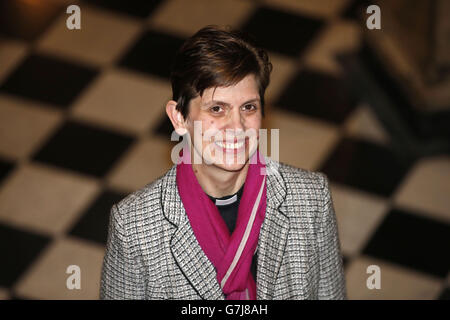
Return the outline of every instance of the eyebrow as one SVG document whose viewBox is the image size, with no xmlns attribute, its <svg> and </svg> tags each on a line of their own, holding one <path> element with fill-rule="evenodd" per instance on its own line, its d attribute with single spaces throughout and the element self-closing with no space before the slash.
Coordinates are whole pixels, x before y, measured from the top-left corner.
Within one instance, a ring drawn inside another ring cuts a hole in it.
<svg viewBox="0 0 450 320">
<path fill-rule="evenodd" d="M 229 106 L 230 104 L 226 102 L 217 100 L 213 100 L 208 102 L 203 105 L 204 107 L 217 104 Z M 258 98 L 253 98 L 241 104 L 241 106 L 242 106 L 249 103 L 254 102 L 260 102 L 260 99 Z"/>
</svg>

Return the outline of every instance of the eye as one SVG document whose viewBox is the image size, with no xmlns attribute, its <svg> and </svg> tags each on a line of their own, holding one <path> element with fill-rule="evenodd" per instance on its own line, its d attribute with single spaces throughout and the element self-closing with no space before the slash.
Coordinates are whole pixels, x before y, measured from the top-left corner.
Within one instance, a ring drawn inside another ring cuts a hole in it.
<svg viewBox="0 0 450 320">
<path fill-rule="evenodd" d="M 216 106 L 211 107 L 210 110 L 212 113 L 219 113 L 223 110 L 221 106 L 216 105 Z"/>
<path fill-rule="evenodd" d="M 242 105 L 242 110 L 245 111 L 253 111 L 257 109 L 257 107 L 255 105 L 251 104 L 247 104 L 243 106 Z"/>
</svg>

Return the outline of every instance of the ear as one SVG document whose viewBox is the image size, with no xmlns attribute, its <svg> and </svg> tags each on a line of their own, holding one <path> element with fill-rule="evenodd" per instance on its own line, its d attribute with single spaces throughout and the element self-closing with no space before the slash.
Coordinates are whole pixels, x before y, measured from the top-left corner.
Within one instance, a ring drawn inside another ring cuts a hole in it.
<svg viewBox="0 0 450 320">
<path fill-rule="evenodd" d="M 171 100 L 167 103 L 166 108 L 166 112 L 174 128 L 178 135 L 182 136 L 183 135 L 187 132 L 184 119 L 181 113 L 176 108 L 177 102 L 173 100 Z"/>
</svg>

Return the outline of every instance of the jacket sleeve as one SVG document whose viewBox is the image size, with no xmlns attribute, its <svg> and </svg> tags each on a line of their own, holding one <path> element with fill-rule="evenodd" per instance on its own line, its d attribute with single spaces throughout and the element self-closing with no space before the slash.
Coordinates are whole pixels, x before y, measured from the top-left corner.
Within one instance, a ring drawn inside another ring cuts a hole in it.
<svg viewBox="0 0 450 320">
<path fill-rule="evenodd" d="M 100 288 L 100 299 L 145 299 L 145 282 L 139 271 L 137 262 L 132 253 L 131 248 L 130 238 L 126 233 L 120 213 L 116 204 L 112 206 L 109 223 L 107 244 L 102 268 Z"/>
<path fill-rule="evenodd" d="M 320 267 L 319 292 L 317 297 L 321 300 L 330 299 L 336 300 L 341 299 L 347 299 L 344 270 L 336 219 L 327 176 L 320 174 L 323 181 L 323 204 L 321 214 L 319 218 L 320 223 L 318 236 Z"/>
</svg>

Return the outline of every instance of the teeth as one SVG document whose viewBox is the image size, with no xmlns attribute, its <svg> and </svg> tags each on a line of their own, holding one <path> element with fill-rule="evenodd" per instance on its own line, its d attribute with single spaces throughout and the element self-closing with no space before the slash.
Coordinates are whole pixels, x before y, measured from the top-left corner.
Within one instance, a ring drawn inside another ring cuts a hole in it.
<svg viewBox="0 0 450 320">
<path fill-rule="evenodd" d="M 224 143 L 220 141 L 217 141 L 215 142 L 219 147 L 229 149 L 238 149 L 242 147 L 244 143 L 245 142 L 231 143 Z"/>
</svg>

